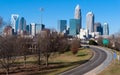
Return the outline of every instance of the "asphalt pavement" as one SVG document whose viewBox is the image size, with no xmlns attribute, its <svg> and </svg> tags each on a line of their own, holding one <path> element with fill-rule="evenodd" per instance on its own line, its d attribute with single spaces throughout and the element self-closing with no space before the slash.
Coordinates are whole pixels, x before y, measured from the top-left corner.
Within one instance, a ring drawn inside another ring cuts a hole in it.
<svg viewBox="0 0 120 75">
<path fill-rule="evenodd" d="M 87 62 L 86 63 L 75 68 L 67 71 L 60 74 L 58 75 L 82 75 L 86 73 L 95 68 L 101 64 L 105 61 L 107 57 L 107 53 L 103 50 L 99 48 L 95 47 L 90 47 L 94 52 L 94 56 L 91 58 L 93 59 L 91 59 Z"/>
</svg>

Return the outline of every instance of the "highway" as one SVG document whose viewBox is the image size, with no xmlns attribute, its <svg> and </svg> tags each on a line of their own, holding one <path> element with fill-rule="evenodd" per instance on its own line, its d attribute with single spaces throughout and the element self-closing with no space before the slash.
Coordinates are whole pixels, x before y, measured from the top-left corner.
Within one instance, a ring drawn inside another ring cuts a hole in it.
<svg viewBox="0 0 120 75">
<path fill-rule="evenodd" d="M 108 55 L 107 56 L 107 52 L 100 48 L 98 48 L 93 46 L 89 47 L 93 50 L 94 54 L 94 55 L 89 61 L 84 64 L 77 67 L 68 71 L 64 72 L 58 75 L 81 75 L 85 74 L 90 71 L 94 69 L 104 62 L 106 59 Z M 92 74 L 91 73 L 91 75 L 92 75 Z"/>
</svg>

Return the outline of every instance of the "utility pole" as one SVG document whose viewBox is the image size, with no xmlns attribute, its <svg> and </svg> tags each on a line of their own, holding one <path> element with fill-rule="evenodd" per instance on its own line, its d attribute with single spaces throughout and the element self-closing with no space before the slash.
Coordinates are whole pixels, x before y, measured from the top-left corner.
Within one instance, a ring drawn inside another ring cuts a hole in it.
<svg viewBox="0 0 120 75">
<path fill-rule="evenodd" d="M 42 14 L 44 13 L 41 13 L 45 10 L 42 8 L 40 8 L 41 16 L 41 24 L 42 26 L 43 19 L 43 15 Z"/>
</svg>

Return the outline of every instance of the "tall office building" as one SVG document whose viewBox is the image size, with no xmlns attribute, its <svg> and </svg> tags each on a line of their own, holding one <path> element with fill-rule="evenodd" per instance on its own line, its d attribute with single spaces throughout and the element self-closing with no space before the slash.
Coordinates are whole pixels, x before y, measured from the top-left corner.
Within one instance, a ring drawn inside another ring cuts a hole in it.
<svg viewBox="0 0 120 75">
<path fill-rule="evenodd" d="M 26 21 L 23 16 L 20 20 L 19 29 L 21 31 L 26 31 Z"/>
<path fill-rule="evenodd" d="M 104 23 L 103 28 L 103 35 L 109 35 L 109 27 L 108 23 Z"/>
<path fill-rule="evenodd" d="M 74 18 L 77 19 L 79 19 L 80 23 L 79 24 L 79 31 L 82 27 L 82 24 L 81 26 L 82 23 L 81 24 L 82 21 L 81 10 L 79 4 L 75 7 L 75 9 Z"/>
<path fill-rule="evenodd" d="M 90 33 L 94 32 L 94 14 L 92 12 L 88 12 L 86 16 L 86 25 L 87 29 L 89 32 Z"/>
<path fill-rule="evenodd" d="M 76 19 L 80 19 L 81 17 L 81 10 L 79 5 L 78 4 L 75 8 L 75 12 L 74 17 Z"/>
<path fill-rule="evenodd" d="M 17 14 L 12 14 L 11 17 L 11 25 L 14 30 L 14 33 L 17 34 L 19 23 L 19 15 Z"/>
<path fill-rule="evenodd" d="M 30 26 L 31 29 L 30 30 L 32 36 L 35 36 L 36 34 L 36 27 L 35 23 L 31 23 Z"/>
<path fill-rule="evenodd" d="M 94 32 L 99 32 L 101 36 L 103 33 L 103 27 L 102 29 L 101 23 L 97 22 L 95 23 L 94 24 Z"/>
<path fill-rule="evenodd" d="M 26 25 L 26 30 L 27 34 L 30 34 L 30 25 Z"/>
<path fill-rule="evenodd" d="M 79 30 L 80 19 L 70 19 L 69 24 L 70 22 L 70 27 L 69 34 L 73 36 L 76 36 L 78 33 L 79 35 L 80 29 Z"/>
<path fill-rule="evenodd" d="M 65 20 L 58 20 L 58 32 L 62 33 L 65 29 L 66 30 L 67 25 L 67 21 Z"/>
</svg>

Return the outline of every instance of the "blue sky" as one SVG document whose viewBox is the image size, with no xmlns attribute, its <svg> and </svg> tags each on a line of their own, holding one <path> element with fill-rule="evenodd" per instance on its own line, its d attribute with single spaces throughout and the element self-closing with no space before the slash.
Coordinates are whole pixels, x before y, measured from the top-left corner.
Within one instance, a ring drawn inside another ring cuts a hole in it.
<svg viewBox="0 0 120 75">
<path fill-rule="evenodd" d="M 44 8 L 43 15 L 43 22 L 46 26 L 48 28 L 53 28 L 57 29 L 57 20 L 62 19 L 68 20 L 67 21 L 68 26 L 69 24 L 69 19 L 74 18 L 74 10 L 77 4 L 79 4 L 81 9 L 82 15 L 82 28 L 85 28 L 86 26 L 86 16 L 87 12 L 92 11 L 94 13 L 95 17 L 95 22 L 101 22 L 102 25 L 105 21 L 106 22 L 109 24 L 110 32 L 110 34 L 112 34 L 116 32 L 120 31 L 120 0 L 0 0 L 0 17 L 1 15 L 6 22 L 10 21 L 11 15 L 12 14 L 19 14 L 20 16 L 25 18 L 27 22 L 27 24 L 29 24 L 33 22 L 38 23 L 40 23 L 41 20 L 40 15 L 40 8 L 42 7 Z"/>
</svg>

